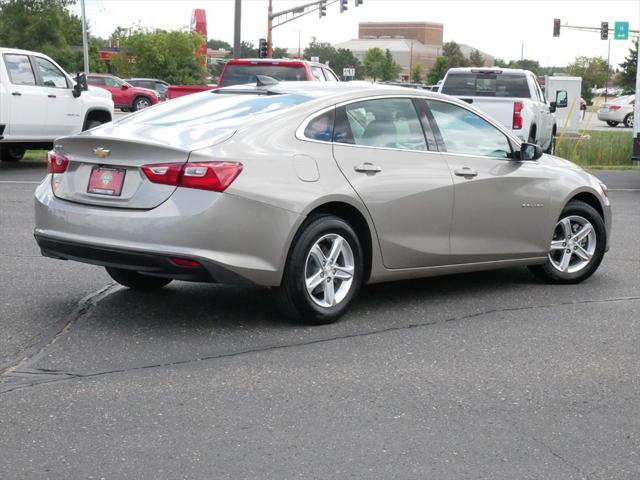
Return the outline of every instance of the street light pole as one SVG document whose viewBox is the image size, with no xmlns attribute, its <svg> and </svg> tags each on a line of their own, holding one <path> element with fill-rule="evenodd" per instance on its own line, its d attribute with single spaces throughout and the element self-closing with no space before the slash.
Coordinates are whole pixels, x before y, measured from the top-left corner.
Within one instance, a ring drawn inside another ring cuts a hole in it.
<svg viewBox="0 0 640 480">
<path fill-rule="evenodd" d="M 636 119 L 640 117 L 640 102 L 635 101 L 634 110 L 633 137 L 633 149 L 632 158 L 634 166 L 640 166 L 640 131 Z M 640 92 L 640 53 L 637 60 L 636 83 L 635 91 L 637 96 L 638 92 Z M 636 49 L 640 44 L 640 35 L 637 40 Z"/>
<path fill-rule="evenodd" d="M 234 26 L 234 35 L 233 58 L 241 58 L 241 0 L 235 0 Z"/>
<path fill-rule="evenodd" d="M 525 43 L 522 43 L 521 46 L 521 63 L 524 59 L 524 49 Z"/>
<path fill-rule="evenodd" d="M 89 73 L 89 55 L 88 50 L 87 27 L 85 7 L 85 0 L 81 0 L 81 16 L 82 26 L 83 48 L 84 73 Z"/>
</svg>

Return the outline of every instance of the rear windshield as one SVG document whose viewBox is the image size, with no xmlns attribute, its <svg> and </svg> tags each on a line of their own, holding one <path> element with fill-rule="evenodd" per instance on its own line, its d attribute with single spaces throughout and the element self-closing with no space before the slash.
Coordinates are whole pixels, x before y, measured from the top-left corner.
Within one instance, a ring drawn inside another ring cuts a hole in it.
<svg viewBox="0 0 640 480">
<path fill-rule="evenodd" d="M 462 73 L 450 73 L 446 78 L 440 93 L 457 96 L 490 97 L 508 97 L 531 98 L 526 76 L 524 75 L 517 75 L 494 73 L 483 73 L 466 72 Z"/>
<path fill-rule="evenodd" d="M 302 81 L 306 80 L 305 68 L 300 66 L 268 65 L 228 65 L 222 78 L 221 87 L 245 84 L 256 84 L 256 75 L 263 75 L 271 77 L 279 81 Z"/>
<path fill-rule="evenodd" d="M 210 131 L 211 127 L 220 129 L 238 128 L 249 119 L 258 116 L 265 117 L 271 114 L 282 111 L 311 100 L 311 98 L 303 95 L 285 94 L 266 95 L 249 93 L 214 93 L 214 90 L 201 93 L 185 96 L 143 111 L 125 118 L 120 123 L 130 122 L 134 124 L 140 124 L 169 127 L 204 127 L 203 131 Z"/>
</svg>

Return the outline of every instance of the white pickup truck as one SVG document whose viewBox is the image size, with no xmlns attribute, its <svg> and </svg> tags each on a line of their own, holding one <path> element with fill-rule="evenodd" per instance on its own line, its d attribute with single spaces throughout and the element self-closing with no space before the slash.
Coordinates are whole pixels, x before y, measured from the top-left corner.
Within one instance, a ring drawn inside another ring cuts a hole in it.
<svg viewBox="0 0 640 480">
<path fill-rule="evenodd" d="M 55 138 L 89 129 L 112 120 L 114 105 L 109 92 L 102 89 L 87 87 L 85 75 L 79 74 L 75 81 L 58 65 L 50 58 L 40 53 L 14 49 L 0 48 L 0 161 L 19 161 L 23 156 L 26 149 L 51 149 Z"/>
<path fill-rule="evenodd" d="M 526 70 L 499 68 L 451 68 L 447 73 L 438 92 L 462 99 L 484 113 L 492 117 L 512 131 L 514 135 L 529 143 L 536 143 L 548 153 L 554 153 L 557 128 L 554 112 L 558 108 L 567 108 L 567 91 L 558 91 L 554 101 L 548 103 L 534 73 Z"/>
</svg>

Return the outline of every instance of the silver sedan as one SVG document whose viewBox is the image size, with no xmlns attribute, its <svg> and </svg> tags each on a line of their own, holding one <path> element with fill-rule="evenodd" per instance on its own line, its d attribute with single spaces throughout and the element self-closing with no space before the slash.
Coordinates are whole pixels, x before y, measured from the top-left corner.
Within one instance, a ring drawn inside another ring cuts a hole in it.
<svg viewBox="0 0 640 480">
<path fill-rule="evenodd" d="M 49 173 L 36 190 L 36 238 L 43 255 L 104 266 L 115 281 L 132 289 L 155 290 L 175 280 L 227 283 L 249 283 L 272 287 L 280 310 L 296 320 L 315 324 L 332 322 L 346 312 L 363 284 L 514 266 L 527 266 L 538 276 L 551 283 L 579 283 L 597 270 L 607 248 L 612 215 L 606 187 L 591 175 L 564 159 L 542 154 L 539 147 L 519 141 L 497 123 L 462 101 L 429 92 L 360 83 L 323 84 L 310 82 L 280 84 L 262 77 L 256 86 L 230 87 L 177 99 L 83 133 L 59 139 L 49 155 Z"/>
<path fill-rule="evenodd" d="M 606 122 L 610 127 L 615 127 L 622 122 L 626 128 L 633 128 L 634 116 L 635 95 L 629 95 L 627 96 L 620 97 L 607 103 L 603 103 L 600 107 L 597 115 L 598 119 Z"/>
</svg>

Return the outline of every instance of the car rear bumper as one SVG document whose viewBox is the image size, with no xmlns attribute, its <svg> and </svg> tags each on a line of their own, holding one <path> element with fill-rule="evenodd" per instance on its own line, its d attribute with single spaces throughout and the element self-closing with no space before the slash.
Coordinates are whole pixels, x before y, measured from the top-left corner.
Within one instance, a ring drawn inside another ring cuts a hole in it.
<svg viewBox="0 0 640 480">
<path fill-rule="evenodd" d="M 625 118 L 619 114 L 621 113 L 613 112 L 601 112 L 599 111 L 597 115 L 597 119 L 604 121 L 622 122 Z"/>
<path fill-rule="evenodd" d="M 53 196 L 48 176 L 36 190 L 36 227 L 34 233 L 44 255 L 59 258 L 106 266 L 129 269 L 178 279 L 227 283 L 252 283 L 268 286 L 279 285 L 290 242 L 303 217 L 293 212 L 233 195 L 179 188 L 167 201 L 152 210 L 140 210 L 98 207 L 66 201 Z M 181 258 L 198 262 L 202 267 L 180 267 L 170 258 Z"/>
</svg>

